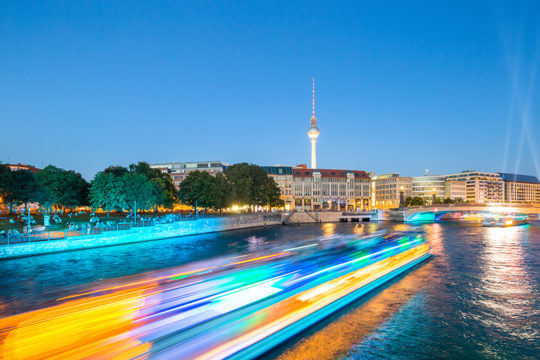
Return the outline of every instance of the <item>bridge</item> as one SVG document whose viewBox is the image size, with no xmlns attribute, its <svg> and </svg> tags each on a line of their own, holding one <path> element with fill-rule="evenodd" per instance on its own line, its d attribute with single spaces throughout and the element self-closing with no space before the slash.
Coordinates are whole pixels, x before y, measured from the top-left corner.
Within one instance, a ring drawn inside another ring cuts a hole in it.
<svg viewBox="0 0 540 360">
<path fill-rule="evenodd" d="M 483 204 L 437 204 L 439 205 L 407 208 L 398 211 L 402 213 L 402 218 L 404 222 L 425 221 L 430 221 L 449 220 L 456 219 L 463 215 L 470 214 L 477 214 L 482 216 L 486 214 L 501 214 L 514 213 L 525 214 L 537 220 L 540 213 L 540 204 L 536 205 L 516 204 L 489 205 Z M 390 215 L 396 216 L 395 211 Z"/>
</svg>

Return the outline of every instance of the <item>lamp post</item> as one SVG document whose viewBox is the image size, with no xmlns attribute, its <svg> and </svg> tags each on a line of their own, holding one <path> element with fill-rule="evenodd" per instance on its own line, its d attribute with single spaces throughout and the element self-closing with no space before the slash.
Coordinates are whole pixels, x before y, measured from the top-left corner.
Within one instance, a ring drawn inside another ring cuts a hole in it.
<svg viewBox="0 0 540 360">
<path fill-rule="evenodd" d="M 400 186 L 400 199 L 399 208 L 402 209 L 403 209 L 404 205 L 404 200 L 405 202 L 404 195 L 404 186 Z"/>
<path fill-rule="evenodd" d="M 435 205 L 436 203 L 436 188 L 433 188 L 432 201 L 432 205 Z"/>
</svg>

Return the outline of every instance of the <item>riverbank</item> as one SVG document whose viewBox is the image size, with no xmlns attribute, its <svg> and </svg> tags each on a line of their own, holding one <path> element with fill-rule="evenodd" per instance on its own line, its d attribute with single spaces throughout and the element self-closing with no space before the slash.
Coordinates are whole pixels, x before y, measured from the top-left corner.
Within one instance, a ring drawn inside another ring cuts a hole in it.
<svg viewBox="0 0 540 360">
<path fill-rule="evenodd" d="M 203 234 L 208 233 L 270 225 L 277 225 L 282 223 L 281 213 L 254 213 L 210 218 L 201 218 L 193 220 L 176 222 L 146 227 L 141 227 L 123 231 L 106 232 L 101 234 L 69 237 L 65 239 L 48 241 L 43 241 L 5 245 L 0 246 L 0 259 L 6 259 L 37 255 L 102 247 L 157 240 L 182 236 Z"/>
</svg>

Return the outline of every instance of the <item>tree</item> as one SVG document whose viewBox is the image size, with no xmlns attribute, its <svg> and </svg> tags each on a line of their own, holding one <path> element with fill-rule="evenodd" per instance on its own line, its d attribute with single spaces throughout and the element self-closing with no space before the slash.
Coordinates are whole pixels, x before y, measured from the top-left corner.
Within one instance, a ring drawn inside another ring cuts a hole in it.
<svg viewBox="0 0 540 360">
<path fill-rule="evenodd" d="M 7 198 L 10 203 L 20 203 L 25 204 L 25 207 L 28 208 L 28 203 L 33 202 L 38 202 L 40 195 L 40 188 L 35 176 L 32 172 L 25 170 L 18 170 L 12 172 L 11 177 L 11 190 Z"/>
<path fill-rule="evenodd" d="M 421 206 L 425 205 L 425 201 L 423 198 L 419 197 L 407 197 L 405 200 L 405 205 L 406 207 L 413 206 Z"/>
<path fill-rule="evenodd" d="M 179 197 L 185 204 L 193 206 L 199 206 L 206 209 L 211 208 L 217 208 L 220 198 L 220 194 L 215 179 L 209 173 L 200 171 L 191 171 L 188 175 L 182 182 L 178 194 Z"/>
<path fill-rule="evenodd" d="M 110 166 L 106 168 L 106 169 L 102 171 L 107 174 L 111 174 L 115 176 L 116 177 L 120 177 L 127 173 L 128 171 L 128 169 L 122 166 L 116 166 L 118 165 L 114 166 Z"/>
<path fill-rule="evenodd" d="M 125 207 L 133 211 L 136 220 L 137 209 L 141 209 L 145 210 L 153 207 L 155 203 L 154 186 L 144 175 L 131 172 L 122 175 L 121 181 L 123 186 L 123 196 Z"/>
<path fill-rule="evenodd" d="M 89 194 L 91 206 L 95 209 L 101 208 L 107 212 L 107 217 L 109 217 L 109 213 L 111 210 L 120 209 L 127 207 L 125 196 L 124 185 L 120 177 L 114 176 L 112 172 L 107 173 L 103 171 L 97 173 L 92 181 Z"/>
<path fill-rule="evenodd" d="M 40 202 L 49 212 L 53 205 L 61 207 L 63 212 L 65 207 L 74 207 L 88 204 L 88 197 L 89 185 L 87 181 L 82 178 L 81 174 L 71 170 L 69 171 L 50 165 L 39 172 L 36 176 L 41 189 Z"/>
<path fill-rule="evenodd" d="M 243 163 L 239 163 L 228 167 L 225 174 L 233 189 L 233 200 L 239 204 L 255 206 L 278 206 L 282 204 L 279 198 L 280 193 L 279 189 L 273 180 L 262 167 L 253 164 Z"/>
<path fill-rule="evenodd" d="M 251 205 L 255 203 L 253 191 L 253 179 L 251 175 L 251 168 L 249 164 L 245 163 L 240 163 L 232 165 L 226 169 L 225 175 L 232 186 L 232 198 L 234 202 L 240 205 L 244 204 L 247 205 Z"/>
<path fill-rule="evenodd" d="M 14 185 L 13 181 L 12 172 L 9 167 L 5 165 L 0 163 L 0 196 L 3 202 L 7 204 L 11 215 L 12 209 L 12 205 L 15 200 L 14 199 L 12 194 L 14 190 Z"/>
<path fill-rule="evenodd" d="M 232 205 L 233 193 L 232 186 L 225 176 L 219 172 L 215 177 L 214 181 L 216 185 L 216 195 L 215 208 L 220 210 L 224 208 L 227 208 Z"/>
<path fill-rule="evenodd" d="M 155 207 L 156 211 L 158 206 L 162 206 L 168 208 L 173 208 L 174 203 L 178 201 L 177 192 L 170 175 L 161 171 L 158 169 L 151 168 L 149 164 L 145 162 L 139 162 L 136 164 L 131 164 L 129 167 L 129 171 L 135 173 L 143 175 L 150 181 L 151 181 L 154 187 Z"/>
<path fill-rule="evenodd" d="M 264 185 L 263 191 L 264 199 L 264 204 L 271 208 L 274 207 L 281 207 L 284 205 L 284 201 L 280 198 L 281 192 L 279 188 L 272 177 L 267 176 L 267 179 Z"/>
</svg>

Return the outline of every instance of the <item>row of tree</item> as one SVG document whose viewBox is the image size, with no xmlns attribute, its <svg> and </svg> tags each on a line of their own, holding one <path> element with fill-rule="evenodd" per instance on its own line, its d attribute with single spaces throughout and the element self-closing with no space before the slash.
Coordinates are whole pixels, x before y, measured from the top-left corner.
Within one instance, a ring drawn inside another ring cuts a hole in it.
<svg viewBox="0 0 540 360">
<path fill-rule="evenodd" d="M 178 193 L 180 200 L 186 204 L 193 206 L 197 206 L 209 209 L 219 210 L 230 207 L 234 204 L 241 205 L 246 205 L 254 207 L 278 207 L 283 205 L 283 201 L 280 197 L 280 190 L 272 178 L 268 176 L 265 170 L 261 167 L 253 164 L 244 163 L 240 163 L 228 167 L 224 174 L 219 174 L 212 176 L 206 172 L 200 171 L 196 171 L 190 172 L 186 178 L 180 185 L 180 189 Z"/>
<path fill-rule="evenodd" d="M 407 197 L 405 200 L 405 204 L 403 204 L 407 207 L 414 206 L 423 206 L 428 205 L 428 203 L 424 198 L 416 196 L 417 197 Z M 459 198 L 455 199 L 447 198 L 441 199 L 443 198 L 436 198 L 436 200 L 435 204 L 446 204 L 463 203 L 463 199 Z"/>
<path fill-rule="evenodd" d="M 81 206 L 90 206 L 96 209 L 100 208 L 106 211 L 117 210 L 155 209 L 160 206 L 171 208 L 178 200 L 177 192 L 169 175 L 150 167 L 145 161 L 130 165 L 128 169 L 120 166 L 110 166 L 96 175 L 90 184 L 78 172 L 63 169 L 50 165 L 36 173 L 26 170 L 11 171 L 6 165 L 0 164 L 0 195 L 9 208 L 11 213 L 14 206 L 32 203 L 39 203 L 44 212 L 49 213 L 54 208 L 58 209 L 73 208 Z"/>
<path fill-rule="evenodd" d="M 80 206 L 90 206 L 95 209 L 100 208 L 108 213 L 113 210 L 121 211 L 130 210 L 136 214 L 138 209 L 146 210 L 160 207 L 171 208 L 180 200 L 187 205 L 197 206 L 207 209 L 221 210 L 235 204 L 239 205 L 276 207 L 284 205 L 280 195 L 280 190 L 274 181 L 262 167 L 253 164 L 241 163 L 228 167 L 224 173 L 213 176 L 206 172 L 192 171 L 181 184 L 180 190 L 177 192 L 170 175 L 150 167 L 148 163 L 140 162 L 127 167 L 111 166 L 97 173 L 89 184 L 78 172 L 63 169 L 50 165 L 36 173 L 25 170 L 11 171 L 7 166 L 0 164 L 0 196 L 10 209 L 21 204 L 39 203 L 44 211 L 48 213 L 55 209 L 74 208 Z"/>
<path fill-rule="evenodd" d="M 48 213 L 54 206 L 62 209 L 88 205 L 88 196 L 90 185 L 80 174 L 71 170 L 66 170 L 50 165 L 36 173 L 26 170 L 11 171 L 6 165 L 0 164 L 0 195 L 5 203 L 8 204 L 11 213 L 14 206 L 23 204 L 27 206 L 30 203 L 39 203 Z"/>
<path fill-rule="evenodd" d="M 121 166 L 111 166 L 102 171 L 97 173 L 91 183 L 89 194 L 90 205 L 95 209 L 100 208 L 107 212 L 107 217 L 110 211 L 127 209 L 132 211 L 136 214 L 138 209 L 146 210 L 159 207 L 172 208 L 174 204 L 178 199 L 176 189 L 169 175 L 151 167 L 145 161 L 130 165 L 128 169 Z"/>
</svg>

